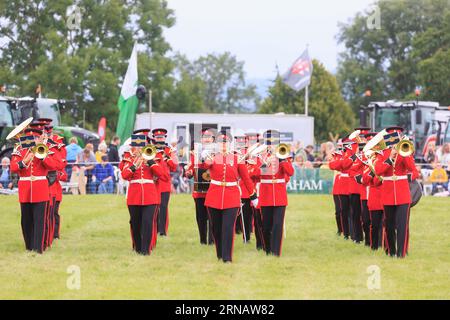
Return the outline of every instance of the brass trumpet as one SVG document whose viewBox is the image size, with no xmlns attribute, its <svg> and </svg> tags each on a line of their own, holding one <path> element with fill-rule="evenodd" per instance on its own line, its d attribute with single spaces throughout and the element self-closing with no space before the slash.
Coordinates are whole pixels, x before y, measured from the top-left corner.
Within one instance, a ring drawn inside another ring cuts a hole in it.
<svg viewBox="0 0 450 320">
<path fill-rule="evenodd" d="M 153 160 L 155 158 L 158 151 L 156 147 L 153 145 L 149 144 L 141 149 L 141 154 L 143 159 L 149 161 L 149 160 Z"/>
<path fill-rule="evenodd" d="M 287 144 L 282 143 L 278 145 L 275 152 L 275 156 L 279 159 L 283 160 L 289 158 L 290 156 L 290 146 Z"/>
<path fill-rule="evenodd" d="M 40 144 L 35 145 L 31 150 L 35 157 L 39 159 L 44 159 L 48 154 L 48 150 L 49 152 L 48 146 L 45 144 L 40 143 Z"/>
<path fill-rule="evenodd" d="M 415 149 L 414 144 L 406 137 L 404 137 L 395 147 L 398 153 L 399 154 L 403 157 L 408 157 L 414 153 Z"/>
</svg>

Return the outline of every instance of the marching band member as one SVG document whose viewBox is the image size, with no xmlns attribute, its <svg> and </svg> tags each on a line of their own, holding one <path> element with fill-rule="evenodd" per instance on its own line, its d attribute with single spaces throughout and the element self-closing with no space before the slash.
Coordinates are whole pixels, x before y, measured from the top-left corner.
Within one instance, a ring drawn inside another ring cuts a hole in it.
<svg viewBox="0 0 450 320">
<path fill-rule="evenodd" d="M 259 205 L 256 207 L 252 205 L 252 209 L 254 229 L 256 241 L 256 250 L 262 250 L 265 248 L 264 243 L 262 216 L 261 209 Z M 262 164 L 260 157 L 256 155 L 252 155 L 247 157 L 246 162 L 250 178 L 251 178 L 256 188 L 257 196 L 259 196 L 260 178 L 260 168 Z M 259 144 L 259 133 L 245 133 L 247 148 L 247 150 L 252 146 Z"/>
<path fill-rule="evenodd" d="M 281 256 L 282 247 L 283 231 L 286 207 L 288 204 L 286 184 L 294 173 L 294 170 L 290 158 L 283 159 L 276 155 L 276 148 L 280 143 L 280 135 L 278 131 L 274 130 L 267 130 L 263 136 L 265 145 L 267 145 L 267 150 L 264 156 L 265 162 L 260 170 L 260 189 L 259 191 L 262 216 L 264 240 L 266 253 Z M 288 158 L 290 156 L 290 151 L 286 150 Z"/>
<path fill-rule="evenodd" d="M 383 181 L 381 189 L 384 209 L 387 241 L 387 254 L 401 258 L 406 256 L 408 244 L 409 222 L 409 218 L 411 199 L 410 191 L 408 182 L 416 172 L 413 154 L 413 147 L 410 147 L 410 155 L 401 155 L 401 147 L 397 150 L 398 143 L 402 143 L 398 137 L 397 143 L 377 154 L 374 165 L 375 174 L 381 176 Z M 403 128 L 399 127 L 390 127 L 385 130 L 392 139 L 392 134 L 397 134 L 398 136 L 403 133 Z"/>
<path fill-rule="evenodd" d="M 57 168 L 57 164 L 52 151 L 47 150 L 42 137 L 43 133 L 41 130 L 29 128 L 24 131 L 25 136 L 21 137 L 22 146 L 17 148 L 12 154 L 11 167 L 11 171 L 18 174 L 20 178 L 18 183 L 19 193 L 19 200 L 21 204 L 21 223 L 26 249 L 35 251 L 43 254 L 45 237 L 44 229 L 45 225 L 45 216 L 49 199 L 49 189 L 47 177 L 48 172 Z"/>
<path fill-rule="evenodd" d="M 205 161 L 206 167 L 210 171 L 211 183 L 205 199 L 205 205 L 208 209 L 213 228 L 214 241 L 216 248 L 217 257 L 225 262 L 231 262 L 232 258 L 234 242 L 234 234 L 237 215 L 240 208 L 240 203 L 239 178 L 243 180 L 246 188 L 254 205 L 257 206 L 257 198 L 253 183 L 249 177 L 245 163 L 239 161 L 239 157 L 231 152 L 230 145 L 232 141 L 231 135 L 225 131 L 220 131 L 217 136 L 216 141 L 218 144 L 218 151 L 215 155 L 204 151 L 202 157 Z"/>
<path fill-rule="evenodd" d="M 364 175 L 367 170 L 370 172 L 367 156 L 362 151 L 368 141 L 376 134 L 368 132 L 368 130 L 360 135 L 359 150 L 356 160 L 353 167 L 355 169 L 353 173 L 358 184 L 360 184 L 361 213 L 361 221 L 362 229 L 364 237 L 364 242 L 365 246 L 370 247 L 371 245 L 371 223 L 370 210 L 368 206 L 368 200 L 370 188 L 370 183 L 364 179 Z"/>
<path fill-rule="evenodd" d="M 127 204 L 130 215 L 130 224 L 133 248 L 138 253 L 144 255 L 149 255 L 154 246 L 156 227 L 157 210 L 160 203 L 160 196 L 154 182 L 155 177 L 163 181 L 167 181 L 167 176 L 161 167 L 156 163 L 156 149 L 153 151 L 154 155 L 149 159 L 145 157 L 145 151 L 141 149 L 148 146 L 148 136 L 140 130 L 137 134 L 133 134 L 131 140 L 131 149 L 127 157 L 124 157 L 120 165 L 122 177 L 130 183 L 127 195 Z M 149 132 L 149 130 L 143 132 Z"/>
<path fill-rule="evenodd" d="M 28 127 L 43 131 L 41 139 L 48 149 L 53 155 L 54 160 L 57 165 L 55 170 L 49 170 L 47 177 L 49 189 L 49 201 L 46 207 L 47 209 L 45 214 L 44 241 L 44 249 L 51 247 L 53 241 L 55 228 L 55 213 L 57 189 L 55 189 L 55 184 L 57 177 L 59 171 L 65 169 L 65 158 L 66 154 L 62 154 L 59 152 L 58 145 L 51 138 L 52 134 L 48 132 L 47 127 L 52 120 L 45 118 L 39 118 Z"/>
<path fill-rule="evenodd" d="M 370 246 L 372 250 L 378 250 L 382 243 L 383 225 L 383 207 L 381 193 L 382 178 L 376 175 L 373 166 L 373 160 L 376 156 L 376 150 L 371 150 L 371 155 L 368 156 L 367 163 L 363 171 L 362 182 L 365 185 L 369 186 L 367 201 L 367 206 L 369 211 L 370 223 L 370 229 L 369 233 L 370 237 Z M 368 143 L 377 133 L 369 133 L 365 135 Z"/>
<path fill-rule="evenodd" d="M 169 212 L 168 208 L 171 190 L 172 186 L 170 172 L 174 172 L 177 168 L 177 164 L 175 161 L 175 156 L 172 152 L 172 150 L 165 141 L 167 137 L 167 129 L 155 129 L 152 131 L 153 141 L 158 150 L 157 158 L 159 159 L 159 164 L 163 171 L 167 179 L 157 179 L 156 184 L 157 190 L 160 192 L 161 202 L 159 209 L 157 221 L 158 221 L 158 233 L 162 236 L 167 236 L 169 221 Z"/>
<path fill-rule="evenodd" d="M 342 149 L 342 155 L 337 155 L 335 159 L 335 163 L 329 168 L 334 168 L 340 172 L 339 179 L 339 186 L 337 190 L 339 194 L 339 201 L 341 213 L 341 222 L 342 228 L 344 235 L 345 240 L 349 239 L 353 232 L 351 215 L 350 196 L 350 191 L 349 187 L 353 180 L 349 175 L 349 170 L 353 163 L 352 159 L 350 158 L 353 154 L 353 145 L 356 144 L 347 137 L 342 138 L 343 151 Z"/>
<path fill-rule="evenodd" d="M 247 190 L 245 187 L 244 182 L 241 178 L 239 182 L 239 187 L 241 191 L 241 201 L 242 205 L 239 214 L 241 216 L 236 224 L 236 233 L 238 234 L 242 233 L 243 235 L 244 243 L 248 243 L 250 241 L 250 237 L 252 229 L 252 212 L 251 201 Z M 246 145 L 246 136 L 235 136 L 235 151 L 238 156 L 241 157 L 245 155 L 247 150 Z M 248 169 L 247 161 L 245 161 L 247 168 Z"/>
<path fill-rule="evenodd" d="M 205 199 L 210 183 L 209 171 L 208 170 L 205 163 L 200 160 L 200 154 L 196 154 L 196 151 L 206 150 L 212 146 L 214 142 L 215 136 L 213 129 L 209 128 L 203 128 L 201 135 L 201 148 L 198 150 L 191 151 L 190 158 L 190 165 L 186 168 L 185 175 L 189 178 L 194 178 L 194 186 L 192 194 L 195 203 L 196 215 L 196 219 L 200 237 L 200 243 L 212 245 L 214 243 L 211 223 L 209 220 L 207 209 L 205 206 Z"/>
<path fill-rule="evenodd" d="M 332 154 L 328 160 L 330 169 L 336 171 L 334 178 L 333 187 L 332 191 L 335 208 L 335 217 L 337 228 L 337 232 L 338 236 L 343 235 L 348 238 L 349 235 L 348 230 L 348 217 L 343 218 L 343 212 L 341 203 L 342 187 L 340 168 L 340 161 L 343 154 L 342 141 L 339 141 L 337 150 Z"/>
<path fill-rule="evenodd" d="M 68 179 L 65 170 L 67 163 L 66 159 L 67 153 L 63 142 L 63 138 L 53 133 L 53 126 L 51 126 L 52 119 L 48 118 L 39 118 L 37 121 L 44 124 L 44 131 L 48 137 L 47 142 L 49 149 L 58 155 L 58 165 L 57 170 L 49 171 L 47 178 L 49 182 L 50 199 L 49 220 L 49 224 L 50 224 L 47 243 L 51 245 L 54 238 L 58 239 L 60 235 L 60 220 L 59 209 L 62 198 L 62 188 L 60 182 Z"/>
<path fill-rule="evenodd" d="M 367 192 L 368 186 L 362 184 L 363 171 L 366 165 L 366 160 L 367 160 L 362 152 L 366 142 L 366 135 L 372 129 L 368 128 L 356 128 L 357 135 L 354 140 L 358 147 L 352 157 L 353 163 L 348 174 L 354 179 L 353 184 L 356 183 L 360 200 L 358 204 L 359 211 L 352 207 L 352 211 L 356 213 L 353 216 L 353 224 L 355 227 L 355 242 L 359 243 L 364 240 L 366 246 L 370 246 L 370 219 L 367 204 Z"/>
</svg>

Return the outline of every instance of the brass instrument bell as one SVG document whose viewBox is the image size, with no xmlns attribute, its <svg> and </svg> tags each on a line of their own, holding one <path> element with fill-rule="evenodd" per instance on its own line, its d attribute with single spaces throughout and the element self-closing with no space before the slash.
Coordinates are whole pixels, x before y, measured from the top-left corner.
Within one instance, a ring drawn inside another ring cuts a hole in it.
<svg viewBox="0 0 450 320">
<path fill-rule="evenodd" d="M 143 159 L 148 160 L 146 161 L 153 160 L 156 156 L 157 152 L 158 152 L 156 147 L 153 145 L 149 144 L 141 149 L 141 154 L 143 158 Z"/>
<path fill-rule="evenodd" d="M 39 159 L 44 159 L 48 154 L 49 149 L 47 145 L 42 143 L 35 145 L 31 150 L 35 157 Z"/>
</svg>

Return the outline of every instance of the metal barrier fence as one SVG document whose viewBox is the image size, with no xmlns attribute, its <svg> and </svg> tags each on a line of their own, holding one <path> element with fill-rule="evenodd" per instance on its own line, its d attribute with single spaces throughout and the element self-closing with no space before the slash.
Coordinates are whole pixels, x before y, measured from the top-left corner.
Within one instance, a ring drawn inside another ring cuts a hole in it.
<svg viewBox="0 0 450 320">
<path fill-rule="evenodd" d="M 128 187 L 128 182 L 122 179 L 117 163 L 68 163 L 65 170 L 65 176 L 61 182 L 63 193 L 76 195 L 81 194 L 125 194 Z M 326 163 L 312 163 L 312 167 L 305 167 L 298 164 L 294 163 L 295 172 L 287 185 L 287 189 L 288 193 L 297 194 L 331 194 L 332 191 L 335 172 L 329 169 Z M 424 195 L 430 195 L 436 193 L 444 193 L 449 191 L 449 179 L 450 175 L 449 168 L 445 168 L 447 171 L 447 177 L 443 177 L 441 181 L 432 181 L 431 176 L 434 169 L 430 164 L 416 164 L 421 174 L 419 180 L 423 187 Z M 193 188 L 193 181 L 184 177 L 184 172 L 183 168 L 185 164 L 179 164 L 177 172 L 171 173 L 172 187 L 173 193 L 191 193 Z M 17 190 L 18 176 L 10 173 L 5 173 L 6 168 L 0 168 L 0 194 L 17 194 Z"/>
</svg>

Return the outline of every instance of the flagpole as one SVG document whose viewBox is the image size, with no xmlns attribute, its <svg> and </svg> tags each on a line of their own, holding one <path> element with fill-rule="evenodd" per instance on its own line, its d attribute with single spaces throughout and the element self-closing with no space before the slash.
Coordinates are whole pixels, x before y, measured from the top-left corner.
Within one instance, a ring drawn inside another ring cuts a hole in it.
<svg viewBox="0 0 450 320">
<path fill-rule="evenodd" d="M 305 89 L 305 116 L 308 116 L 308 112 L 309 96 L 309 86 L 306 86 Z"/>
<path fill-rule="evenodd" d="M 150 125 L 149 129 L 153 129 L 152 126 L 152 90 L 149 90 L 149 123 Z"/>
<path fill-rule="evenodd" d="M 309 97 L 309 84 L 308 84 L 305 89 L 305 116 L 308 116 Z M 306 51 L 308 51 L 309 47 L 309 43 L 307 43 L 306 46 Z M 309 58 L 309 54 L 308 52 L 308 56 Z"/>
</svg>

